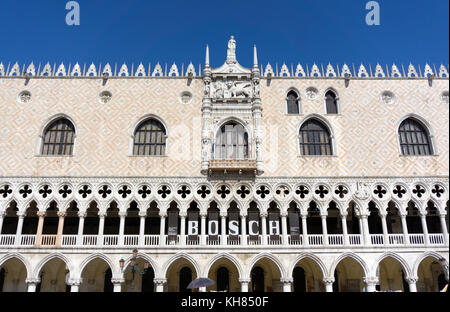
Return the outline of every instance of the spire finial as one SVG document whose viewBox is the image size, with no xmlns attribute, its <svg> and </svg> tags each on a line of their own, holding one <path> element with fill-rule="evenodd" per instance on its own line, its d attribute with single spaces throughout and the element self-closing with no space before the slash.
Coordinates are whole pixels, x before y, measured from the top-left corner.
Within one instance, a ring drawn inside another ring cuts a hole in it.
<svg viewBox="0 0 450 312">
<path fill-rule="evenodd" d="M 256 45 L 254 45 L 254 67 L 258 67 L 258 58 Z"/>
<path fill-rule="evenodd" d="M 207 44 L 206 49 L 205 64 L 206 67 L 209 67 L 210 63 L 209 51 L 209 47 Z"/>
</svg>

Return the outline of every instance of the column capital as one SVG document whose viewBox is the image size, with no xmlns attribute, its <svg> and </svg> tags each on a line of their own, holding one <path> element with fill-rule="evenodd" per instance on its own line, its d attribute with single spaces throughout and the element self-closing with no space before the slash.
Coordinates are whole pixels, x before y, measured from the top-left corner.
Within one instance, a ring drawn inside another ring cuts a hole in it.
<svg viewBox="0 0 450 312">
<path fill-rule="evenodd" d="M 58 217 L 63 218 L 67 216 L 65 215 L 67 215 L 65 211 L 61 211 L 57 212 Z"/>
<path fill-rule="evenodd" d="M 120 218 L 125 218 L 127 215 L 127 211 L 121 211 L 118 213 Z"/>
<path fill-rule="evenodd" d="M 320 216 L 321 216 L 322 219 L 326 219 L 328 215 L 328 213 L 326 212 L 321 212 Z"/>
<path fill-rule="evenodd" d="M 406 277 L 405 280 L 406 280 L 408 284 L 416 284 L 418 280 L 418 277 Z"/>
<path fill-rule="evenodd" d="M 147 212 L 145 211 L 140 211 L 138 215 L 140 215 L 138 216 L 142 218 L 147 217 Z"/>
<path fill-rule="evenodd" d="M 247 284 L 251 282 L 251 279 L 249 278 L 240 278 L 239 281 L 239 283 L 243 283 Z"/>
<path fill-rule="evenodd" d="M 68 280 L 68 285 L 73 286 L 78 286 L 78 287 L 82 284 L 83 280 L 82 278 L 76 279 L 72 279 L 72 278 Z"/>
<path fill-rule="evenodd" d="M 123 278 L 111 278 L 111 283 L 114 284 L 121 284 L 125 282 L 125 279 Z"/>
<path fill-rule="evenodd" d="M 86 218 L 87 214 L 86 212 L 78 212 L 78 217 L 81 218 Z"/>
<path fill-rule="evenodd" d="M 26 216 L 26 212 L 25 212 L 20 211 L 15 214 L 20 218 L 24 218 Z M 0 216 L 4 216 L 1 214 L 0 212 Z"/>
<path fill-rule="evenodd" d="M 26 284 L 32 284 L 36 285 L 40 283 L 41 281 L 41 279 L 39 278 L 29 278 L 31 279 L 27 279 L 25 280 Z"/>
<path fill-rule="evenodd" d="M 307 211 L 305 212 L 302 211 L 300 214 L 301 218 L 302 218 L 306 219 L 308 216 L 308 212 Z"/>
<path fill-rule="evenodd" d="M 46 211 L 38 211 L 37 214 L 38 217 L 42 218 L 46 216 Z"/>
<path fill-rule="evenodd" d="M 186 218 L 187 216 L 187 211 L 180 211 L 179 216 L 181 218 Z"/>
<path fill-rule="evenodd" d="M 267 218 L 268 217 L 268 213 L 265 211 L 263 212 L 261 212 L 260 215 L 261 218 Z"/>
<path fill-rule="evenodd" d="M 241 212 L 240 215 L 241 218 L 243 218 L 247 217 L 248 213 L 247 215 L 247 212 Z"/>
<path fill-rule="evenodd" d="M 280 214 L 281 217 L 284 218 L 288 217 L 288 212 L 286 211 L 282 211 Z"/>
<path fill-rule="evenodd" d="M 333 277 L 325 277 L 324 279 L 323 277 L 323 282 L 326 284 L 333 284 L 335 282 L 335 278 Z"/>
<path fill-rule="evenodd" d="M 420 210 L 419 208 L 419 215 L 422 217 L 426 217 L 427 215 L 427 211 L 425 210 Z"/>
<path fill-rule="evenodd" d="M 290 284 L 294 282 L 294 279 L 292 278 L 282 278 L 281 277 L 280 282 L 284 284 L 288 284 L 288 283 Z"/>
<path fill-rule="evenodd" d="M 201 212 L 200 213 L 200 218 L 207 218 L 207 212 L 203 212 L 205 211 Z"/>
<path fill-rule="evenodd" d="M 6 214 L 6 212 L 4 211 L 0 211 L 0 218 L 4 217 Z"/>
<path fill-rule="evenodd" d="M 153 280 L 156 285 L 162 286 L 166 284 L 167 283 L 167 279 L 165 278 L 154 278 L 154 280 Z"/>
<path fill-rule="evenodd" d="M 344 212 L 346 213 L 340 213 L 341 219 L 346 219 L 348 216 L 348 212 Z"/>
<path fill-rule="evenodd" d="M 228 216 L 228 212 L 226 210 L 225 212 L 221 211 L 220 213 L 220 217 L 225 218 Z"/>
<path fill-rule="evenodd" d="M 374 276 L 371 276 L 367 277 L 363 277 L 363 282 L 368 285 L 377 285 L 379 282 L 379 278 Z"/>
<path fill-rule="evenodd" d="M 107 212 L 99 211 L 98 214 L 99 218 L 105 218 L 107 216 Z"/>
<path fill-rule="evenodd" d="M 166 218 L 168 215 L 166 211 L 161 211 L 163 212 L 159 212 L 159 216 L 162 218 Z"/>
</svg>

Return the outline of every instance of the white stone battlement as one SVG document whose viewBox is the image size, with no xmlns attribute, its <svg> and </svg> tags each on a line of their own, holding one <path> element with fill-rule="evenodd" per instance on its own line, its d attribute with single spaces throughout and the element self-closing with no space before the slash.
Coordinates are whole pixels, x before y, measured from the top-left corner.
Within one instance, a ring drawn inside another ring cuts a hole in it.
<svg viewBox="0 0 450 312">
<path fill-rule="evenodd" d="M 138 64 L 105 64 L 63 64 L 49 63 L 36 65 L 32 62 L 31 64 L 8 63 L 7 65 L 0 62 L 0 77 L 97 77 L 112 78 L 133 77 L 137 78 L 148 77 L 178 77 L 189 78 L 202 76 L 202 65 L 195 66 L 191 63 L 178 66 L 174 63 L 161 65 L 161 63 L 144 65 L 143 63 Z M 449 65 L 440 64 L 439 66 L 426 64 L 421 66 L 410 64 L 408 66 L 392 64 L 391 66 L 377 64 L 374 69 L 371 65 L 342 64 L 312 65 L 293 64 L 289 66 L 285 64 L 272 66 L 269 62 L 266 66 L 260 65 L 261 76 L 269 79 L 274 78 L 358 78 L 376 79 L 385 78 L 425 79 L 434 78 L 449 79 Z"/>
</svg>

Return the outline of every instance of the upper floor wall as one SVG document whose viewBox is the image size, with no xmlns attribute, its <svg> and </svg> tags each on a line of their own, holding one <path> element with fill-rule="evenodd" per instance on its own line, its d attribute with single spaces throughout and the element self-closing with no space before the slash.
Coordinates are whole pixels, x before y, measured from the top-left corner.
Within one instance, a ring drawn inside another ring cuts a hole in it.
<svg viewBox="0 0 450 312">
<path fill-rule="evenodd" d="M 200 176 L 202 151 L 202 104 L 204 84 L 200 78 L 175 77 L 115 78 L 44 78 L 2 77 L 0 81 L 0 104 L 2 111 L 0 118 L 0 176 Z M 448 94 L 448 79 L 420 79 L 376 78 L 371 79 L 315 78 L 274 77 L 261 79 L 262 125 L 262 153 L 264 176 L 410 176 L 437 175 L 448 176 L 449 120 L 449 106 L 442 94 Z M 428 127 L 432 138 L 433 156 L 402 156 L 398 136 L 398 128 L 406 116 L 414 116 Z M 136 127 L 147 118 L 156 118 L 164 125 L 167 137 L 165 154 L 161 156 L 133 156 L 133 138 Z M 42 156 L 42 134 L 50 123 L 61 116 L 68 118 L 75 127 L 73 155 L 56 157 Z M 321 120 L 329 129 L 332 137 L 333 156 L 303 156 L 300 151 L 299 132 L 303 123 L 312 117 Z M 338 95 L 338 114 L 326 114 L 325 93 L 331 89 Z M 290 89 L 298 93 L 299 113 L 288 114 L 286 97 Z M 215 118 L 224 119 L 251 120 L 251 112 L 230 112 L 225 115 L 216 113 Z M 394 96 L 392 102 L 382 96 L 387 90 Z M 249 150 L 254 149 L 254 135 L 249 136 Z"/>
</svg>

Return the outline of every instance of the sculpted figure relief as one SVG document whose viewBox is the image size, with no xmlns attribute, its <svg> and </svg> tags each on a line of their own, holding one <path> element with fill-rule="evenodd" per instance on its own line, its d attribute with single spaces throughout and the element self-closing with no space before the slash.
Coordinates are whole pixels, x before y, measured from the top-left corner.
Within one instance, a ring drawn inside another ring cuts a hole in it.
<svg viewBox="0 0 450 312">
<path fill-rule="evenodd" d="M 226 98 L 246 98 L 252 96 L 252 86 L 251 82 L 247 82 L 243 81 L 243 82 L 234 81 L 230 80 L 225 82 L 219 80 L 214 83 L 214 92 L 215 98 L 221 99 Z"/>
</svg>

